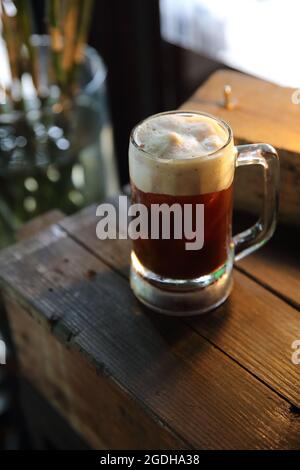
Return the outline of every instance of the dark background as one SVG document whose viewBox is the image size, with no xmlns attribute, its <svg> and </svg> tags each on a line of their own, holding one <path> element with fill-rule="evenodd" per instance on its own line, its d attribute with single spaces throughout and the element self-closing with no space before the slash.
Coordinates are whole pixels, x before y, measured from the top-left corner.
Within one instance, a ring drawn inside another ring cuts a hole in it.
<svg viewBox="0 0 300 470">
<path fill-rule="evenodd" d="M 128 181 L 128 140 L 131 128 L 139 121 L 149 115 L 166 110 L 174 109 L 184 102 L 199 85 L 207 78 L 210 73 L 220 67 L 218 63 L 181 48 L 168 43 L 163 40 L 160 33 L 159 0 L 104 0 L 95 2 L 95 8 L 90 39 L 90 44 L 100 52 L 108 68 L 108 88 L 121 184 Z"/>
</svg>

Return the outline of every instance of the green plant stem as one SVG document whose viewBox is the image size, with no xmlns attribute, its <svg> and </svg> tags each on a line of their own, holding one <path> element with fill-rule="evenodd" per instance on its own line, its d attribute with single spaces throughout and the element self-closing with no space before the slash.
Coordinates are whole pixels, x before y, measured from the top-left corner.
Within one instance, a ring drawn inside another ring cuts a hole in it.
<svg viewBox="0 0 300 470">
<path fill-rule="evenodd" d="M 64 21 L 64 48 L 63 63 L 63 67 L 65 74 L 66 81 L 66 85 L 70 85 L 70 77 L 72 69 L 74 66 L 75 53 L 76 43 L 75 41 L 76 37 L 76 33 L 78 26 L 80 20 L 79 15 L 80 0 L 68 0 L 67 5 Z"/>
<path fill-rule="evenodd" d="M 62 19 L 62 0 L 48 0 L 47 3 L 48 20 L 49 32 L 51 40 L 52 65 L 53 64 L 55 80 L 57 84 L 63 92 L 65 80 L 64 73 L 62 65 L 63 53 L 63 48 Z"/>
<path fill-rule="evenodd" d="M 10 113 L 12 109 L 11 106 L 11 100 L 7 88 L 2 85 L 0 85 L 0 114 L 6 114 Z"/>
<path fill-rule="evenodd" d="M 87 40 L 91 17 L 94 0 L 80 0 L 80 20 L 77 38 L 76 37 L 75 63 L 81 63 L 83 59 L 84 54 L 84 50 Z"/>
<path fill-rule="evenodd" d="M 52 60 L 51 72 L 53 79 L 53 83 L 57 84 L 61 93 L 61 104 L 67 107 L 76 89 L 79 68 L 83 61 L 93 4 L 93 0 L 47 0 L 47 17 L 50 40 L 50 49 Z M 37 96 L 39 96 L 39 83 L 40 67 L 38 50 L 32 45 L 31 38 L 33 33 L 34 21 L 30 0 L 0 0 L 4 38 L 6 42 L 12 78 L 11 95 L 12 99 L 16 101 L 16 105 L 20 110 L 20 103 L 22 99 L 22 76 L 25 71 L 31 74 Z M 43 102 L 47 102 L 46 97 Z"/>
<path fill-rule="evenodd" d="M 18 29 L 17 18 L 17 9 L 14 2 L 11 0 L 1 0 L 1 17 L 3 29 L 3 35 L 6 45 L 12 79 L 10 89 L 10 94 L 14 108 L 18 110 L 23 109 L 24 105 L 22 98 L 21 83 L 23 70 L 23 66 L 21 58 L 21 43 Z"/>
<path fill-rule="evenodd" d="M 76 81 L 78 78 L 78 73 L 80 66 L 83 62 L 85 49 L 86 46 L 90 23 L 94 0 L 80 0 L 79 13 L 79 18 L 80 20 L 77 34 L 75 38 L 74 64 L 74 65 L 70 75 L 70 82 L 73 89 L 76 85 Z"/>
<path fill-rule="evenodd" d="M 9 0 L 9 2 L 6 0 L 1 0 L 1 17 L 3 29 L 3 34 L 6 44 L 10 67 L 12 79 L 15 80 L 21 80 L 20 53 L 20 48 L 19 39 L 17 33 L 16 14 L 15 12 L 15 16 L 11 16 L 11 11 L 10 13 L 9 7 L 14 4 Z"/>
<path fill-rule="evenodd" d="M 20 29 L 20 33 L 23 43 L 26 47 L 28 55 L 27 61 L 27 67 L 31 74 L 34 86 L 36 90 L 36 94 L 38 94 L 39 86 L 39 61 L 38 54 L 36 48 L 32 46 L 31 37 L 33 33 L 34 27 L 34 23 L 32 9 L 30 0 L 16 0 L 16 4 L 18 13 L 17 16 Z"/>
</svg>

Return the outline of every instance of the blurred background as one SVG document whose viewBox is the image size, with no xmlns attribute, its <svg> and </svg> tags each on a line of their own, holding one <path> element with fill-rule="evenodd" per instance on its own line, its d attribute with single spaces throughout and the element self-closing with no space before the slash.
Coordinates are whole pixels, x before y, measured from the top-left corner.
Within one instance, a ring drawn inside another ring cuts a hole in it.
<svg viewBox="0 0 300 470">
<path fill-rule="evenodd" d="M 66 214 L 71 214 L 92 203 L 118 192 L 128 181 L 127 149 L 130 130 L 140 120 L 153 113 L 177 108 L 217 69 L 226 67 L 245 72 L 284 86 L 300 87 L 300 70 L 296 45 L 300 43 L 300 31 L 298 27 L 300 4 L 292 0 L 137 0 L 102 0 L 82 2 L 91 7 L 90 12 L 73 9 L 81 2 L 28 0 L 1 0 L 0 66 L 0 246 L 3 247 L 15 241 L 17 232 L 25 222 L 51 209 L 58 208 Z M 0 367 L 0 448 L 30 448 L 35 446 L 28 425 L 16 397 L 14 353 L 10 350 L 7 367 Z M 56 8 L 63 8 L 66 20 L 63 33 L 67 36 L 62 46 Z M 5 313 L 1 312 L 1 333 L 6 339 L 9 333 L 5 321 Z M 71 44 L 68 57 L 65 53 L 69 39 Z M 20 21 L 23 29 L 18 28 L 16 21 Z M 87 40 L 89 48 L 82 48 Z"/>
</svg>

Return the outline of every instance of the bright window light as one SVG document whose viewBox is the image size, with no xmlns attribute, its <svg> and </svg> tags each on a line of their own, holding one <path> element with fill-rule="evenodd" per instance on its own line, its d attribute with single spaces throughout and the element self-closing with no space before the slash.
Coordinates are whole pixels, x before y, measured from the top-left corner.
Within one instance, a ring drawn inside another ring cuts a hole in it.
<svg viewBox="0 0 300 470">
<path fill-rule="evenodd" d="M 300 12 L 300 2 L 292 0 L 160 0 L 161 14 L 161 28 L 164 39 L 179 46 L 195 51 L 240 70 L 285 86 L 300 87 L 300 66 L 299 62 L 300 30 L 299 24 Z"/>
</svg>

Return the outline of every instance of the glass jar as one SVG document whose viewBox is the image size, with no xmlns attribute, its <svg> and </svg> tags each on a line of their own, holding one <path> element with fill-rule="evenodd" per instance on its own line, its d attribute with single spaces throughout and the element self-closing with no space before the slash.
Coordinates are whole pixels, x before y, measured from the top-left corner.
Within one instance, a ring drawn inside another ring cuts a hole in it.
<svg viewBox="0 0 300 470">
<path fill-rule="evenodd" d="M 25 100 L 21 101 L 11 110 L 1 109 L 0 118 L 0 248 L 12 242 L 17 229 L 26 221 L 51 209 L 57 208 L 69 215 L 94 202 L 97 202 L 118 191 L 119 187 L 114 156 L 113 135 L 107 102 L 106 83 L 106 69 L 98 53 L 91 47 L 86 48 L 84 61 L 79 69 L 76 92 L 66 105 L 62 105 L 58 87 L 51 83 L 49 41 L 47 36 L 33 36 L 33 43 L 40 60 L 40 82 L 45 98 L 37 97 L 33 90 L 32 82 L 29 76 L 24 75 L 22 79 L 22 90 Z"/>
</svg>

